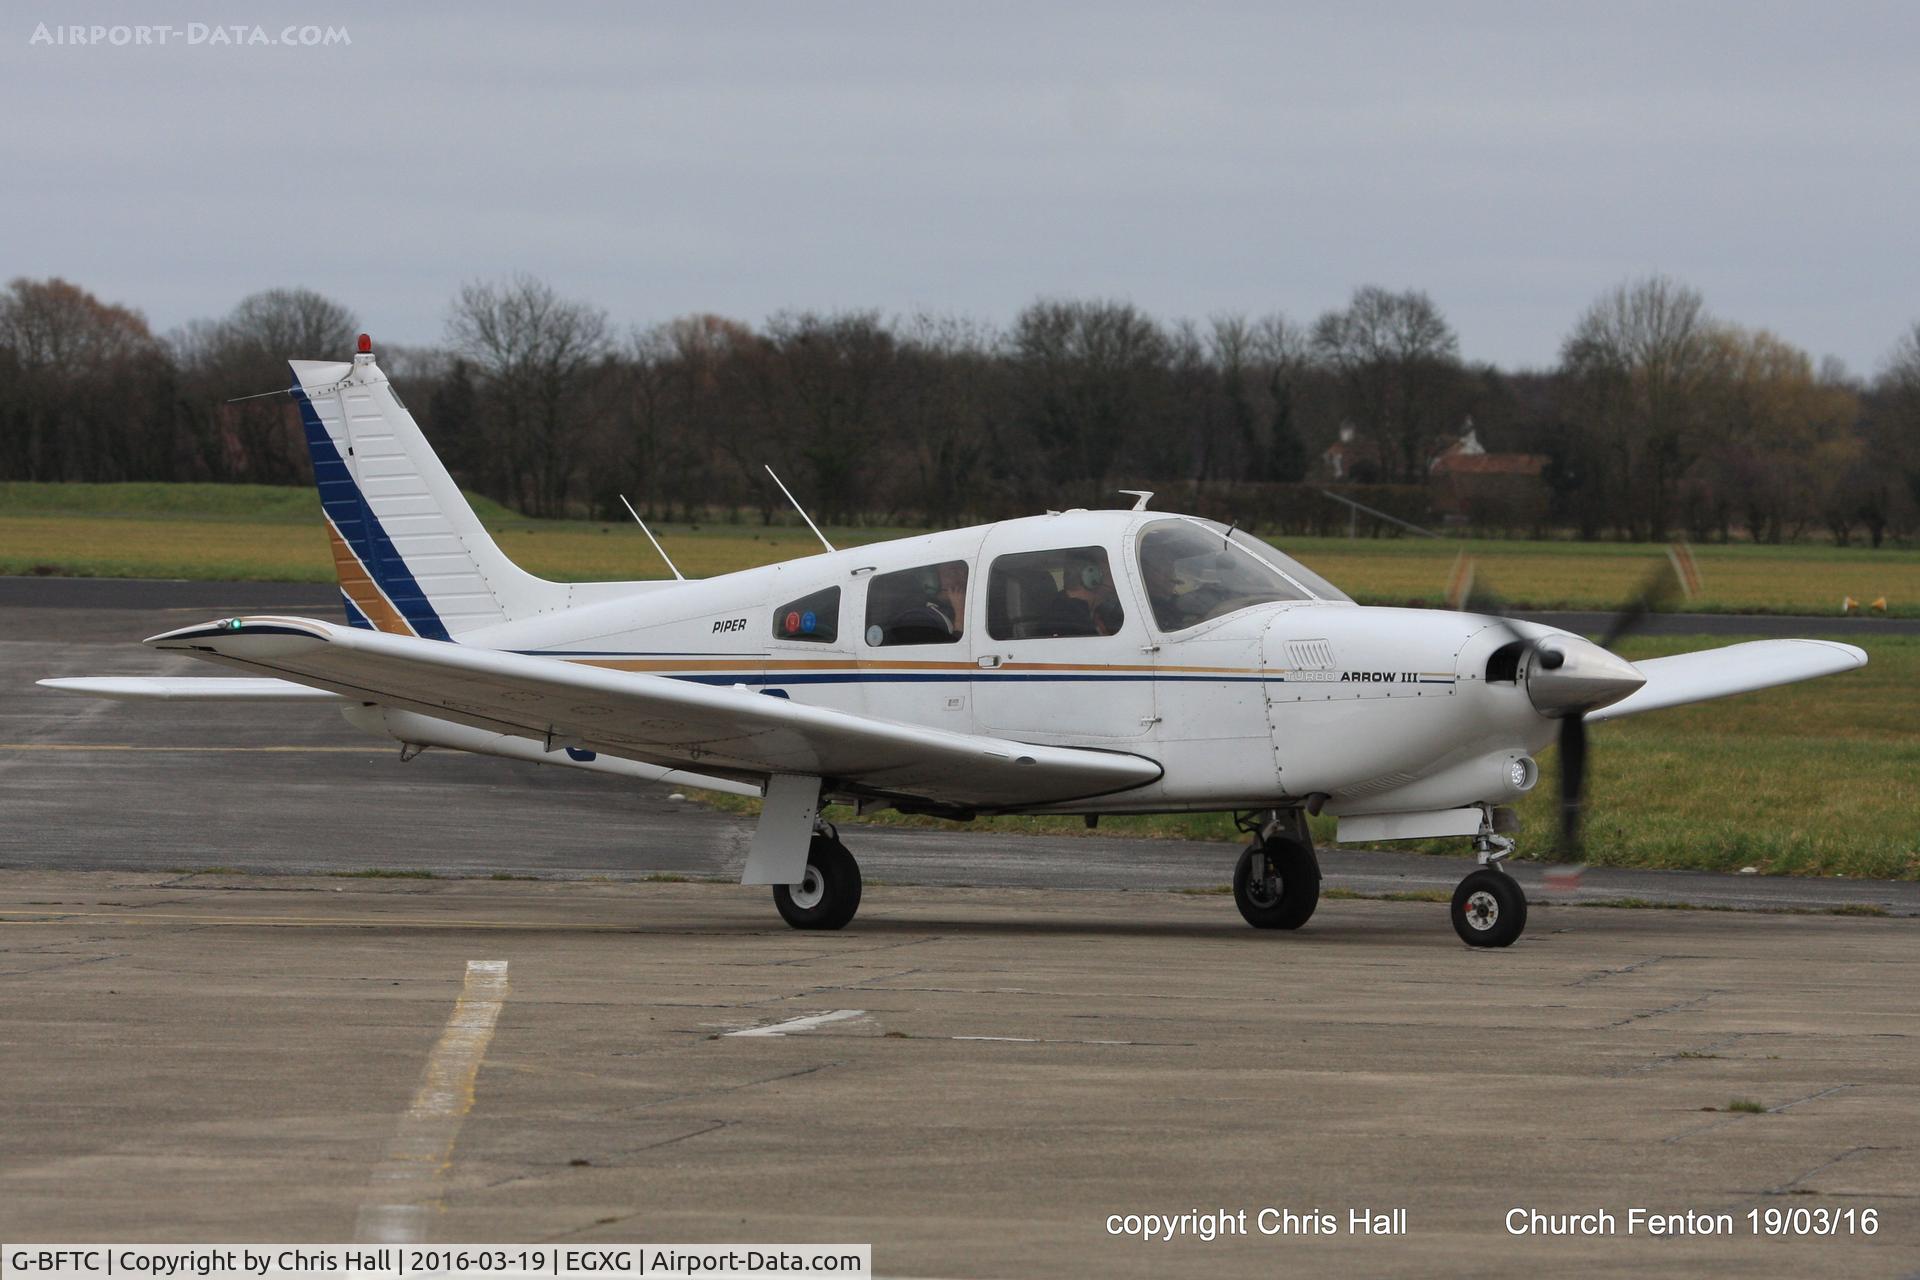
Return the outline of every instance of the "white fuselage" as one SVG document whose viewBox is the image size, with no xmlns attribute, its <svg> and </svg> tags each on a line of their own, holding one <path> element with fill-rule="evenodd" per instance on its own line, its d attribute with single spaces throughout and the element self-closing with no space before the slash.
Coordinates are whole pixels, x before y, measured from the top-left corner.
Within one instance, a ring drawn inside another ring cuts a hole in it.
<svg viewBox="0 0 1920 1280">
<path fill-rule="evenodd" d="M 527 618 L 461 637 L 467 643 L 703 683 L 756 687 L 771 695 L 887 720 L 1047 744 L 1129 752 L 1159 761 L 1165 774 L 1151 786 L 1069 806 L 1074 813 L 1267 808 L 1319 795 L 1333 813 L 1388 813 L 1504 802 L 1532 785 L 1530 754 L 1552 740 L 1553 722 L 1536 713 L 1522 684 L 1486 681 L 1488 655 L 1512 637 L 1512 625 L 1472 614 L 1359 606 L 1326 598 L 1258 604 L 1168 633 L 1157 626 L 1145 592 L 1135 537 L 1164 512 L 1064 512 L 881 543 L 695 581 L 653 585 L 632 595 Z M 995 639 L 984 588 L 1000 556 L 1070 547 L 1106 550 L 1119 615 L 1109 634 Z M 867 587 L 891 572 L 957 562 L 967 565 L 971 584 L 953 638 L 940 643 L 879 643 Z M 801 631 L 799 605 L 838 588 L 837 617 L 829 629 L 822 610 L 809 610 Z"/>
</svg>

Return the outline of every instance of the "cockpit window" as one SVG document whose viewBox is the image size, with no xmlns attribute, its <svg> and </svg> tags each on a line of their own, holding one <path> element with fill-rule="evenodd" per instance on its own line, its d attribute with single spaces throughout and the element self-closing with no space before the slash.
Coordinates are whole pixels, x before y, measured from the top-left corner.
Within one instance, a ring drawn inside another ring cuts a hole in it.
<svg viewBox="0 0 1920 1280">
<path fill-rule="evenodd" d="M 1245 530 L 1236 528 L 1231 531 L 1231 540 L 1277 569 L 1315 598 L 1325 601 L 1354 603 L 1350 597 L 1333 584 L 1297 560 Z M 1214 521 L 1200 521 L 1206 527 L 1224 531 L 1225 527 Z"/>
<path fill-rule="evenodd" d="M 1254 605 L 1313 599 L 1312 593 L 1228 533 L 1227 527 L 1175 519 L 1149 524 L 1139 538 L 1138 553 L 1140 568 L 1156 623 L 1163 631 L 1174 632 Z"/>
<path fill-rule="evenodd" d="M 872 647 L 919 644 L 957 643 L 963 636 L 969 568 L 965 561 L 951 561 L 874 576 L 870 581 L 867 594 L 865 640 Z"/>
</svg>

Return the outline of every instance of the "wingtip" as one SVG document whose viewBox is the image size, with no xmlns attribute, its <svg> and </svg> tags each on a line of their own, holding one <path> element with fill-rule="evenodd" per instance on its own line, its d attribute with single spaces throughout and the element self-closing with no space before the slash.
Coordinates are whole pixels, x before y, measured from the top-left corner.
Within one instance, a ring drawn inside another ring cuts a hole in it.
<svg viewBox="0 0 1920 1280">
<path fill-rule="evenodd" d="M 159 649 L 214 649 L 217 642 L 240 640 L 252 641 L 264 638 L 289 638 L 323 643 L 330 639 L 331 624 L 309 619 L 284 617 L 233 617 L 176 629 L 145 638 L 143 645 Z"/>
<path fill-rule="evenodd" d="M 1802 642 L 1823 646 L 1845 656 L 1851 660 L 1851 666 L 1856 669 L 1868 665 L 1870 659 L 1866 651 L 1858 646 L 1834 640 L 1817 640 L 1809 639 Z"/>
</svg>

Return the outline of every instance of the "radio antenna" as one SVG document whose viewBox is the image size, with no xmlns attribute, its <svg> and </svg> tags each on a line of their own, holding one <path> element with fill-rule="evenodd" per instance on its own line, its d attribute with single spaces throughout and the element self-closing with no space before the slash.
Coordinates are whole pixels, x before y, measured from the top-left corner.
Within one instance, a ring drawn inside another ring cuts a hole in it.
<svg viewBox="0 0 1920 1280">
<path fill-rule="evenodd" d="M 770 465 L 763 464 L 767 472 L 829 553 L 837 550 L 821 532 L 784 483 L 773 470 Z"/>
<path fill-rule="evenodd" d="M 629 501 L 621 494 L 620 499 L 676 579 L 684 582 L 686 579 L 668 555 Z"/>
</svg>

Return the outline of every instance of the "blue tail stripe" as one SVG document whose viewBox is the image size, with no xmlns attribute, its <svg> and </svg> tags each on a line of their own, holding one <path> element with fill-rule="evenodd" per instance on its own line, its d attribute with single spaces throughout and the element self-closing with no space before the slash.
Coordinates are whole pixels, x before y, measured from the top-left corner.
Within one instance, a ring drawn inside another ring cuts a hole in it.
<svg viewBox="0 0 1920 1280">
<path fill-rule="evenodd" d="M 300 412 L 323 508 L 370 576 L 421 637 L 446 641 L 452 639 L 399 553 L 365 501 L 356 482 L 303 389 L 297 384 L 290 390 Z M 348 620 L 356 625 L 370 625 L 363 616 L 357 622 L 350 611 Z"/>
</svg>

